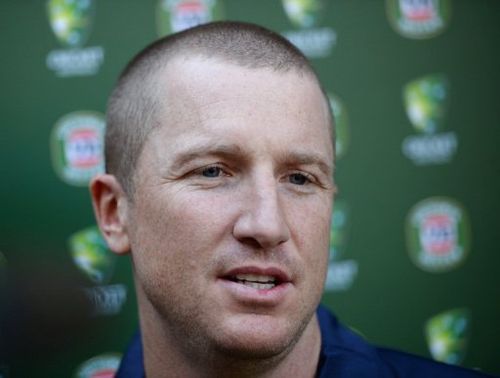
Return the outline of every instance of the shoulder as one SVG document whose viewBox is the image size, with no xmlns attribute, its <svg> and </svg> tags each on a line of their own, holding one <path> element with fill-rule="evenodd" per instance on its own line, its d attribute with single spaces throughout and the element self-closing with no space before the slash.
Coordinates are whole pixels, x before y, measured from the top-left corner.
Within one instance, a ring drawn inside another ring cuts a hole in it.
<svg viewBox="0 0 500 378">
<path fill-rule="evenodd" d="M 361 337 L 339 323 L 335 316 L 324 307 L 320 306 L 317 311 L 318 320 L 321 328 L 322 342 L 320 361 L 317 373 L 317 377 L 378 377 L 383 378 L 402 377 L 406 378 L 421 377 L 458 378 L 488 377 L 489 376 L 475 371 L 441 363 L 406 353 L 386 348 L 381 348 L 370 344 Z"/>
<path fill-rule="evenodd" d="M 420 377 L 433 376 L 447 378 L 492 377 L 480 372 L 434 361 L 421 357 L 403 352 L 385 348 L 378 347 L 377 352 L 384 362 L 391 366 L 391 367 L 396 374 L 396 376 L 413 377 Z"/>
<path fill-rule="evenodd" d="M 133 337 L 125 352 L 120 364 L 119 368 L 115 376 L 117 378 L 144 378 L 145 374 L 143 364 L 143 352 L 142 347 L 141 336 L 138 330 Z"/>
</svg>

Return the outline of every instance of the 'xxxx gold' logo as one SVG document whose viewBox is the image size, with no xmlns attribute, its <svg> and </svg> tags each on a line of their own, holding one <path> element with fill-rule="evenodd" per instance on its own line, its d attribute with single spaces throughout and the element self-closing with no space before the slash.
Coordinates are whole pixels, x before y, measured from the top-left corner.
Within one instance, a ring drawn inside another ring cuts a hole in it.
<svg viewBox="0 0 500 378">
<path fill-rule="evenodd" d="M 434 37 L 443 31 L 448 25 L 450 18 L 450 0 L 386 0 L 386 9 L 389 20 L 393 28 L 400 34 L 405 37 L 415 39 L 424 39 Z"/>
<path fill-rule="evenodd" d="M 159 0 L 156 13 L 157 29 L 159 36 L 163 36 L 190 28 L 202 24 L 221 19 L 223 18 L 223 7 L 220 0 Z"/>
<path fill-rule="evenodd" d="M 410 211 L 407 221 L 407 239 L 408 251 L 413 262 L 420 268 L 426 271 L 436 273 L 448 271 L 456 267 L 464 261 L 469 249 L 470 239 L 470 228 L 468 218 L 462 206 L 452 199 L 441 197 L 432 197 L 417 203 Z"/>
</svg>

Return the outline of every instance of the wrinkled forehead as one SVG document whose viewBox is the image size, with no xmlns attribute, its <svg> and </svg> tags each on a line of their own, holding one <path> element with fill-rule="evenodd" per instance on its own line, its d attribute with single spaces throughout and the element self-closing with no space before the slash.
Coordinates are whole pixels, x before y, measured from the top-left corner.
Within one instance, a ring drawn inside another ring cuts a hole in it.
<svg viewBox="0 0 500 378">
<path fill-rule="evenodd" d="M 251 69 L 224 62 L 202 59 L 178 60 L 163 71 L 159 81 L 159 109 L 156 128 L 149 136 L 144 149 L 157 151 L 147 159 L 151 163 L 161 156 L 165 161 L 175 158 L 176 151 L 184 150 L 186 145 L 207 145 L 219 143 L 237 145 L 250 156 L 270 156 L 274 153 L 288 153 L 299 150 L 320 153 L 325 161 L 333 162 L 333 149 L 331 135 L 329 106 L 315 78 L 292 71 L 278 72 L 268 69 Z"/>
<path fill-rule="evenodd" d="M 233 110 L 236 114 L 239 107 L 250 104 L 254 106 L 252 114 L 248 114 L 249 118 L 262 110 L 287 111 L 294 109 L 298 112 L 311 112 L 302 116 L 316 116 L 327 132 L 331 140 L 333 122 L 329 102 L 315 74 L 311 71 L 307 71 L 292 67 L 286 70 L 280 71 L 270 68 L 248 68 L 220 58 L 186 55 L 181 55 L 168 62 L 163 69 L 158 72 L 158 95 L 160 118 L 168 125 L 168 120 L 177 119 L 181 117 L 193 117 L 200 116 L 199 111 L 203 111 L 218 101 L 224 101 L 237 99 L 239 106 Z"/>
</svg>

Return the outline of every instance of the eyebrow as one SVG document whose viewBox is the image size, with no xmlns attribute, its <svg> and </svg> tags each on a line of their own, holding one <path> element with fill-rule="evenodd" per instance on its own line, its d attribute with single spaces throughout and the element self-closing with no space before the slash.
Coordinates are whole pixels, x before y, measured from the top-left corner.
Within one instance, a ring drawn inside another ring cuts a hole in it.
<svg viewBox="0 0 500 378">
<path fill-rule="evenodd" d="M 235 144 L 217 143 L 211 142 L 209 143 L 204 143 L 196 144 L 187 148 L 183 151 L 179 152 L 172 162 L 172 167 L 178 167 L 198 158 L 210 155 L 231 158 L 237 158 L 243 160 L 248 160 L 245 156 L 240 146 Z M 330 163 L 324 159 L 322 155 L 314 152 L 292 151 L 282 153 L 280 157 L 280 161 L 282 164 L 290 166 L 295 165 L 316 165 L 325 175 L 330 176 L 333 171 L 333 162 Z"/>
<path fill-rule="evenodd" d="M 241 148 L 237 145 L 233 144 L 219 144 L 211 142 L 212 143 L 204 143 L 188 147 L 185 151 L 179 152 L 172 162 L 172 166 L 180 166 L 193 160 L 204 156 L 211 155 L 226 157 L 242 156 L 242 152 Z"/>
<path fill-rule="evenodd" d="M 323 173 L 327 175 L 331 175 L 333 171 L 333 165 L 328 163 L 321 155 L 314 152 L 302 152 L 297 151 L 297 152 L 286 152 L 282 158 L 284 163 L 288 165 L 293 165 L 297 164 L 302 165 L 316 165 Z"/>
</svg>

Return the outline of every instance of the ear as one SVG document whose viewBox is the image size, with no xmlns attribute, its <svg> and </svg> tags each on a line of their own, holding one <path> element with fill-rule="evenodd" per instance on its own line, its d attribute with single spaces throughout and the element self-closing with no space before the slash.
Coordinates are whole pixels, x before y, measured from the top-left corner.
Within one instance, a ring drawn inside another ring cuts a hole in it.
<svg viewBox="0 0 500 378">
<path fill-rule="evenodd" d="M 128 201 L 125 193 L 115 176 L 107 174 L 103 174 L 94 177 L 91 181 L 90 185 L 90 189 L 94 211 L 97 222 L 102 234 L 111 250 L 116 253 L 122 255 L 127 254 L 130 250 L 130 243 L 127 230 L 128 214 Z"/>
</svg>

